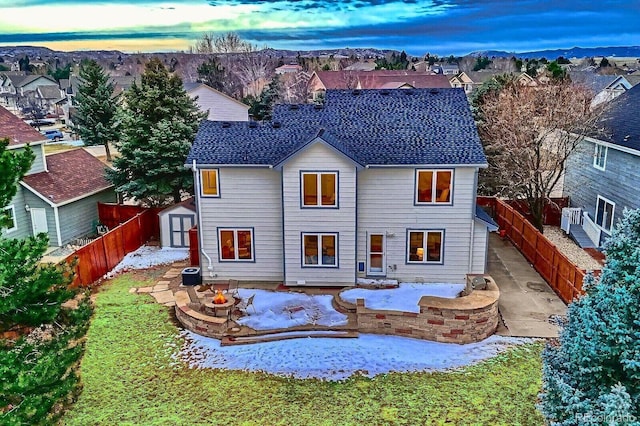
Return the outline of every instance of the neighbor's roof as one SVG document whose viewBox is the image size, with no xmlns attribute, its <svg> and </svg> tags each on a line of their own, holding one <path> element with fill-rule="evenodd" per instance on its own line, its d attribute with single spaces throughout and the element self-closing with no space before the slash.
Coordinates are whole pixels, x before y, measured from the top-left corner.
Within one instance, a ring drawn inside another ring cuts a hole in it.
<svg viewBox="0 0 640 426">
<path fill-rule="evenodd" d="M 62 93 L 59 87 L 54 85 L 41 85 L 43 86 L 39 86 L 37 90 L 40 92 L 41 96 L 45 99 L 53 99 L 57 100 L 63 98 Z"/>
<path fill-rule="evenodd" d="M 277 165 L 313 141 L 319 138 L 361 165 L 485 165 L 486 161 L 465 93 L 460 89 L 441 89 L 359 90 L 327 90 L 324 107 L 312 105 L 278 105 L 274 108 L 273 121 L 260 123 L 252 122 L 202 122 L 186 162 L 190 163 L 194 160 L 201 164 L 228 164 Z"/>
<path fill-rule="evenodd" d="M 451 86 L 447 77 L 442 75 L 421 73 L 413 71 L 403 70 L 377 70 L 375 71 L 320 71 L 315 73 L 322 82 L 326 89 L 352 89 L 356 88 L 365 89 L 380 89 L 386 84 L 393 82 L 398 82 L 407 83 L 416 88 L 450 88 Z"/>
<path fill-rule="evenodd" d="M 7 138 L 9 139 L 9 146 L 14 146 L 37 142 L 42 142 L 47 139 L 28 124 L 5 108 L 0 105 L 0 139 Z"/>
<path fill-rule="evenodd" d="M 613 75 L 600 75 L 590 71 L 570 71 L 569 75 L 571 79 L 572 83 L 584 86 L 591 90 L 594 95 L 599 93 L 602 91 L 615 80 L 619 76 Z"/>
<path fill-rule="evenodd" d="M 83 148 L 46 155 L 48 171 L 25 176 L 22 180 L 25 184 L 55 205 L 59 205 L 69 201 L 93 194 L 114 186 L 105 179 L 105 165 L 98 159 L 85 150 Z"/>
<path fill-rule="evenodd" d="M 49 84 L 58 84 L 55 79 L 45 75 L 29 75 L 25 77 L 17 84 L 16 83 L 16 87 L 22 87 L 27 85 L 41 78 L 49 81 Z"/>
<path fill-rule="evenodd" d="M 598 124 L 601 130 L 596 138 L 605 141 L 618 145 L 640 151 L 640 120 L 638 117 L 638 111 L 640 108 L 640 85 L 636 85 L 611 101 L 608 108 L 600 120 Z"/>
</svg>

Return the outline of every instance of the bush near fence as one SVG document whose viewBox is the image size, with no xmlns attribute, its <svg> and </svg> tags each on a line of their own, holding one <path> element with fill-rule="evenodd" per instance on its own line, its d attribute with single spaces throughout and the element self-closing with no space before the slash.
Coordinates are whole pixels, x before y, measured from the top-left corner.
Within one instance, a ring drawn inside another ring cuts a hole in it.
<svg viewBox="0 0 640 426">
<path fill-rule="evenodd" d="M 542 234 L 520 213 L 513 207 L 506 202 L 495 198 L 487 197 L 480 197 L 479 204 L 487 209 L 493 216 L 500 228 L 514 245 L 519 250 L 564 302 L 568 304 L 575 298 L 585 293 L 582 288 L 583 279 L 587 272 L 573 263 L 551 242 Z M 600 271 L 593 271 L 594 275 L 599 275 Z"/>
<path fill-rule="evenodd" d="M 108 232 L 79 249 L 64 260 L 71 265 L 77 259 L 75 266 L 75 278 L 71 287 L 87 287 L 102 277 L 111 270 L 129 253 L 136 250 L 152 238 L 158 238 L 159 232 L 159 224 L 157 209 L 140 209 L 132 217 L 120 224 L 117 220 L 121 220 L 136 211 L 128 206 L 109 205 L 98 203 L 99 214 L 106 214 L 100 217 L 100 221 L 111 229 Z"/>
</svg>

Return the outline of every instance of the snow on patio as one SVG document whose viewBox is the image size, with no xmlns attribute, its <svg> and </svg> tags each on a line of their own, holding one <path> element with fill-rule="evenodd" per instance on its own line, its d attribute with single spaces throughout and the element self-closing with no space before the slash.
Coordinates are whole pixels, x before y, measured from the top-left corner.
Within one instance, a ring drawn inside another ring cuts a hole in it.
<svg viewBox="0 0 640 426">
<path fill-rule="evenodd" d="M 302 293 L 277 292 L 257 289 L 238 289 L 238 295 L 245 300 L 254 295 L 253 307 L 256 309 L 248 308 L 249 315 L 240 318 L 236 322 L 257 330 L 262 330 L 291 327 L 309 324 L 328 326 L 335 326 L 346 325 L 348 321 L 347 316 L 335 310 L 331 303 L 333 296 L 329 295 L 309 295 Z"/>
<path fill-rule="evenodd" d="M 192 368 L 209 368 L 253 371 L 261 371 L 272 374 L 300 378 L 316 378 L 334 381 L 345 379 L 354 374 L 360 373 L 368 377 L 394 372 L 442 371 L 465 366 L 490 358 L 513 346 L 532 342 L 533 339 L 507 337 L 494 335 L 481 342 L 464 345 L 440 343 L 396 336 L 362 334 L 357 338 L 310 338 L 222 347 L 219 340 L 201 336 L 192 332 L 184 331 L 186 343 L 178 356 L 187 361 Z"/>
<path fill-rule="evenodd" d="M 357 299 L 361 298 L 365 300 L 365 307 L 371 309 L 389 310 L 420 313 L 420 309 L 418 303 L 422 296 L 431 296 L 447 298 L 456 298 L 461 291 L 465 289 L 465 284 L 431 283 L 427 284 L 419 283 L 401 283 L 398 288 L 390 289 L 369 289 L 357 288 L 344 291 L 339 296 L 345 301 L 355 304 Z"/>
<path fill-rule="evenodd" d="M 178 261 L 188 259 L 189 255 L 188 249 L 168 248 L 162 248 L 151 246 L 141 246 L 140 248 L 127 254 L 119 264 L 115 266 L 111 273 L 114 274 L 124 270 L 135 269 L 145 269 L 153 266 L 172 263 Z"/>
</svg>

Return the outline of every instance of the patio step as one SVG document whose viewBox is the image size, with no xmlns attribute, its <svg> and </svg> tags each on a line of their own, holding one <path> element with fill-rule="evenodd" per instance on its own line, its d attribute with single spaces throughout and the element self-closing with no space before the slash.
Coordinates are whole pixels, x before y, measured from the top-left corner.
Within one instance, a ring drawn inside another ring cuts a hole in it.
<svg viewBox="0 0 640 426">
<path fill-rule="evenodd" d="M 334 296 L 334 297 L 332 301 L 332 304 L 334 308 L 340 312 L 345 313 L 345 312 L 350 313 L 355 313 L 356 311 L 356 305 L 352 303 L 345 301 L 341 298 L 339 293 Z"/>
<path fill-rule="evenodd" d="M 290 339 L 307 338 L 356 338 L 360 335 L 357 331 L 349 330 L 302 330 L 298 331 L 279 332 L 267 334 L 237 337 L 231 336 L 224 336 L 221 340 L 221 346 L 225 346 L 249 344 L 258 343 L 278 341 Z"/>
</svg>

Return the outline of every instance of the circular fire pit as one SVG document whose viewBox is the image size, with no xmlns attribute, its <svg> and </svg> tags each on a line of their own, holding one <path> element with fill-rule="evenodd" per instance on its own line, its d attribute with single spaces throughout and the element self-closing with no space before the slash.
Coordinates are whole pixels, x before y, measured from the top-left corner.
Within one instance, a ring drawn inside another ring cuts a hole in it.
<svg viewBox="0 0 640 426">
<path fill-rule="evenodd" d="M 217 317 L 225 317 L 228 315 L 228 311 L 233 307 L 235 303 L 235 299 L 231 296 L 225 297 L 221 292 L 217 292 L 214 298 L 204 304 L 204 313 Z"/>
</svg>

